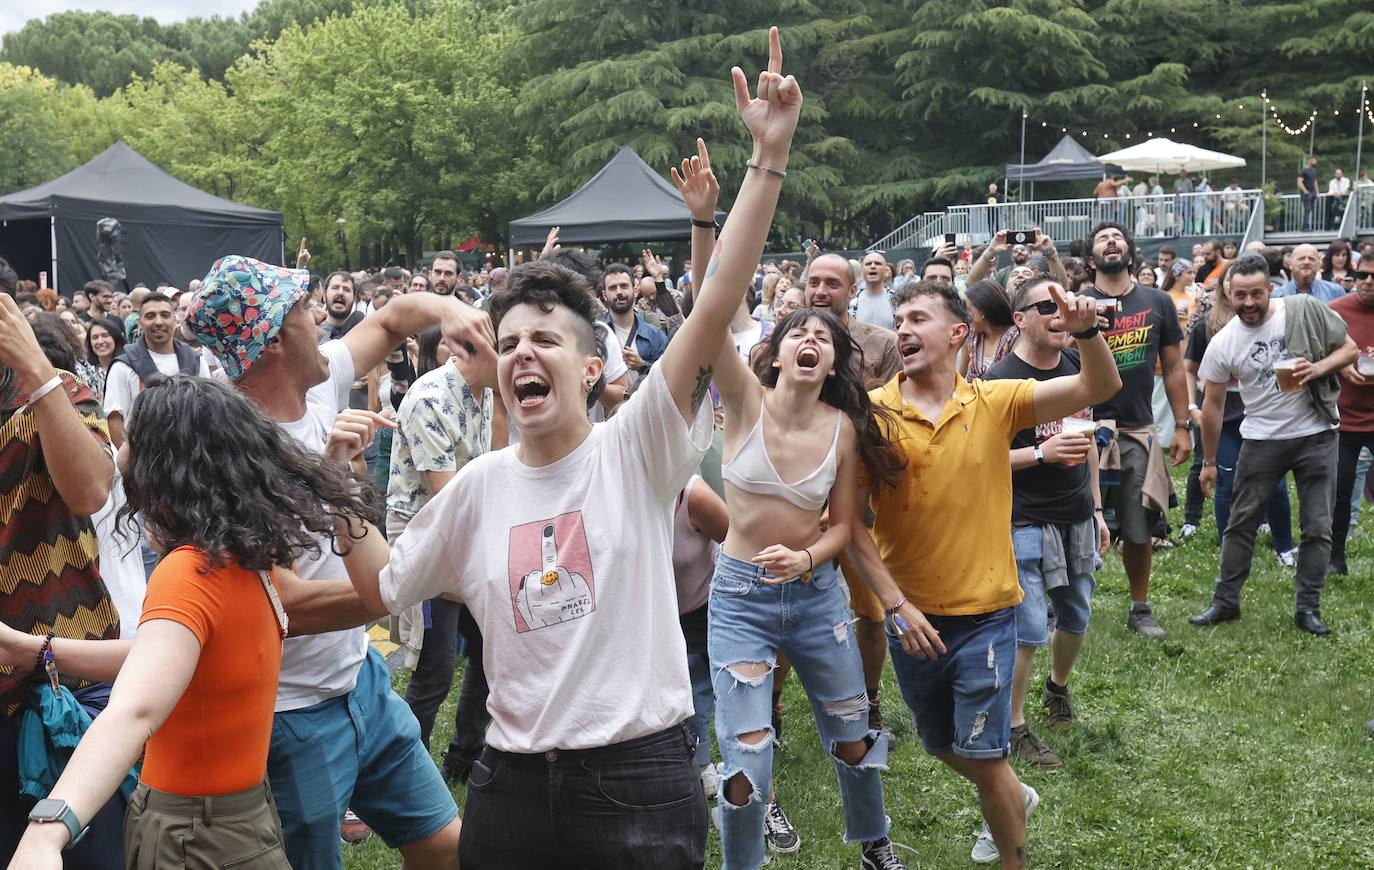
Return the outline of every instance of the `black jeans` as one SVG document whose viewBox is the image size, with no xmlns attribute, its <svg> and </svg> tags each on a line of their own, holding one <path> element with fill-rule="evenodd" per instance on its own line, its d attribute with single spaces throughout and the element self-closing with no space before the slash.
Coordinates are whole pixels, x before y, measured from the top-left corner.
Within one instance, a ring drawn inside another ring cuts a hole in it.
<svg viewBox="0 0 1374 870">
<path fill-rule="evenodd" d="M 18 742 L 20 713 L 13 717 L 0 716 L 0 864 L 8 865 L 28 825 L 27 815 L 37 801 L 18 792 Z M 123 867 L 123 822 L 126 803 L 122 795 L 117 791 L 89 823 L 89 829 L 80 844 L 62 854 L 65 870 L 107 870 Z"/>
<path fill-rule="evenodd" d="M 421 740 L 427 748 L 437 712 L 451 690 L 457 655 L 457 645 L 464 608 L 459 604 L 437 597 L 430 602 L 431 624 L 425 631 L 420 658 L 404 697 L 420 724 Z M 455 728 L 446 756 L 458 769 L 466 769 L 478 758 L 485 744 L 485 731 L 491 720 L 486 707 L 488 687 L 482 664 L 480 636 L 475 643 L 469 642 L 469 652 L 455 712 Z M 466 634 L 476 631 L 474 622 Z"/>
<path fill-rule="evenodd" d="M 696 739 L 684 723 L 656 734 L 597 749 L 527 755 L 502 752 L 487 748 L 473 769 L 468 789 L 458 854 L 463 870 L 687 870 L 705 867 L 708 809 L 694 757 Z"/>
<path fill-rule="evenodd" d="M 1337 475 L 1332 530 L 1331 556 L 1333 560 L 1344 560 L 1346 540 L 1350 525 L 1352 512 L 1350 505 L 1353 498 L 1357 464 L 1361 450 L 1367 447 L 1374 451 L 1374 432 L 1349 432 L 1342 430 L 1339 434 Z M 1345 510 L 1340 509 L 1340 505 L 1345 505 Z"/>
<path fill-rule="evenodd" d="M 1296 609 L 1318 609 L 1332 544 L 1332 513 L 1335 497 L 1337 433 L 1333 430 L 1298 438 L 1274 440 L 1245 440 L 1236 465 L 1234 499 L 1229 523 L 1223 539 L 1219 572 L 1213 602 L 1225 608 L 1238 608 L 1241 589 L 1250 571 L 1257 528 L 1265 514 L 1278 479 L 1292 470 L 1298 493 L 1301 535 L 1296 572 Z M 1345 507 L 1348 519 L 1349 503 Z"/>
</svg>

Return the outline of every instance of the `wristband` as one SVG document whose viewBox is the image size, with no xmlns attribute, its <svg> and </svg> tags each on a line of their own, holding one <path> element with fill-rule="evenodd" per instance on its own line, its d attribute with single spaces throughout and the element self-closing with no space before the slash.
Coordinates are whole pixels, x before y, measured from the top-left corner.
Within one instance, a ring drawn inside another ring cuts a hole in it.
<svg viewBox="0 0 1374 870">
<path fill-rule="evenodd" d="M 692 217 L 691 220 L 691 225 L 698 228 L 718 230 L 720 228 L 720 224 L 712 219 L 711 221 L 703 220 Z"/>
<path fill-rule="evenodd" d="M 49 631 L 46 635 L 43 643 L 39 651 L 36 656 L 33 671 L 38 672 L 43 668 L 45 658 L 50 652 L 52 642 L 55 636 L 55 631 Z"/>
<path fill-rule="evenodd" d="M 1214 460 L 1203 459 L 1202 464 L 1203 467 L 1217 467 L 1217 462 Z"/>
<path fill-rule="evenodd" d="M 60 376 L 55 375 L 37 389 L 31 393 L 26 404 L 30 406 L 34 405 L 52 391 L 62 386 L 62 380 Z"/>
<path fill-rule="evenodd" d="M 746 162 L 746 167 L 750 169 L 754 169 L 763 171 L 780 179 L 785 179 L 787 174 L 785 171 L 761 165 L 750 160 Z"/>
<path fill-rule="evenodd" d="M 1096 337 L 1101 333 L 1097 325 L 1094 325 L 1088 330 L 1081 332 L 1071 333 L 1072 337 L 1077 340 L 1089 340 Z"/>
<path fill-rule="evenodd" d="M 804 548 L 803 551 L 807 554 L 808 558 L 808 567 L 807 571 L 811 573 L 814 569 L 814 561 L 811 553 L 810 552 L 809 548 Z"/>
<path fill-rule="evenodd" d="M 905 596 L 901 595 L 895 604 L 889 608 L 885 608 L 885 612 L 890 615 L 896 613 L 900 607 L 907 603 L 907 600 Z"/>
</svg>

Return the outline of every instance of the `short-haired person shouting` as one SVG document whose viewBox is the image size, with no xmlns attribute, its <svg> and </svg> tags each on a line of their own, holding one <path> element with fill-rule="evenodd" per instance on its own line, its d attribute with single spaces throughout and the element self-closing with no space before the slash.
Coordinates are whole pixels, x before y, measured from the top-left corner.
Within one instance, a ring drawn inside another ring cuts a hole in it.
<svg viewBox="0 0 1374 870">
<path fill-rule="evenodd" d="M 472 769 L 459 855 L 464 870 L 539 868 L 551 866 L 698 868 L 705 864 L 707 811 L 687 721 L 694 711 L 685 644 L 679 627 L 671 558 L 675 501 L 711 441 L 713 413 L 706 399 L 714 368 L 772 222 L 803 100 L 795 78 L 781 75 L 782 53 L 776 27 L 769 32 L 770 58 L 752 100 L 742 70 L 731 70 L 739 113 L 754 140 L 753 154 L 690 317 L 631 399 L 605 424 L 587 422 L 585 397 L 603 374 L 595 346 L 593 288 L 581 275 L 541 261 L 514 269 L 507 289 L 488 300 L 497 333 L 498 383 L 520 443 L 472 460 L 417 514 L 391 551 L 373 534 L 353 546 L 376 551 L 378 574 L 356 585 L 368 606 L 397 612 L 442 594 L 467 604 L 481 628 L 493 719 L 484 753 Z"/>
<path fill-rule="evenodd" d="M 1016 654 L 1015 607 L 1022 599 L 1011 535 L 1012 484 L 1008 450 L 1015 436 L 1026 428 L 1069 416 L 1116 393 L 1121 384 L 1090 298 L 1066 293 L 1057 283 L 1048 287 L 1057 309 L 1048 326 L 1075 335 L 1081 352 L 1081 371 L 1049 380 L 966 381 L 957 374 L 956 357 L 968 334 L 970 317 L 961 297 L 949 282 L 923 280 L 895 292 L 898 345 L 904 368 L 892 381 L 871 393 L 874 403 L 891 411 L 899 420 L 889 434 L 908 461 L 895 487 L 879 488 L 870 500 L 876 519 L 871 535 L 861 522 L 853 522 L 849 555 L 885 607 L 894 670 L 926 751 L 977 785 L 986 826 L 975 845 L 973 859 L 1013 867 L 1025 866 L 1025 823 L 1039 796 L 1020 783 L 1009 764 L 1012 678 Z M 978 493 L 977 505 L 970 505 L 969 493 Z"/>
</svg>

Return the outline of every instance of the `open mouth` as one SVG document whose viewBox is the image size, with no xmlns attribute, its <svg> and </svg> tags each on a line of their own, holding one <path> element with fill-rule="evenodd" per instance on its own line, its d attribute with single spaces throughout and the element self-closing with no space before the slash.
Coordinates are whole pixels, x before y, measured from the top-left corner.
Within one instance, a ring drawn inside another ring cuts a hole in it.
<svg viewBox="0 0 1374 870">
<path fill-rule="evenodd" d="M 541 403 L 550 394 L 550 387 L 544 379 L 537 375 L 524 375 L 515 379 L 514 386 L 516 401 L 522 407 L 533 407 Z"/>
<path fill-rule="evenodd" d="M 810 370 L 814 369 L 819 365 L 820 359 L 819 351 L 811 347 L 804 347 L 798 351 L 796 361 L 799 368 Z"/>
<path fill-rule="evenodd" d="M 908 344 L 900 344 L 898 350 L 903 360 L 907 360 L 913 357 L 922 350 L 922 346 L 918 344 L 910 343 Z"/>
<path fill-rule="evenodd" d="M 1109 244 L 1104 249 L 1104 257 L 1115 255 L 1120 255 L 1120 250 L 1115 244 Z"/>
</svg>

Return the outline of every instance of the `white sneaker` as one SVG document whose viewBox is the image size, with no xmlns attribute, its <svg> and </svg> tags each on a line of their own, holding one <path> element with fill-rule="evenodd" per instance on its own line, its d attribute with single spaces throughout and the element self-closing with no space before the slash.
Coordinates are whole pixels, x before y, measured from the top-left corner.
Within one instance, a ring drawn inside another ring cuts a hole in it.
<svg viewBox="0 0 1374 870">
<path fill-rule="evenodd" d="M 1257 536 L 1266 535 L 1271 535 L 1271 526 L 1267 523 L 1262 523 L 1257 529 L 1256 534 Z"/>
<path fill-rule="evenodd" d="M 1180 530 L 1180 536 L 1184 539 L 1190 538 L 1198 531 L 1197 526 L 1190 523 L 1185 523 Z"/>
<path fill-rule="evenodd" d="M 1276 558 L 1281 565 L 1288 568 L 1296 568 L 1296 554 L 1295 550 L 1288 550 L 1276 553 Z"/>
<path fill-rule="evenodd" d="M 710 763 L 700 766 L 700 776 L 706 799 L 714 798 L 718 794 L 719 780 L 718 773 L 715 765 Z"/>
<path fill-rule="evenodd" d="M 971 853 L 971 858 L 974 862 L 982 864 L 990 864 L 1000 860 L 1000 852 L 994 840 L 989 827 L 986 822 L 978 835 Z M 1025 794 L 1027 820 L 1038 806 L 1040 801 L 1038 793 L 1031 787 L 1023 782 L 1021 786 Z"/>
</svg>

